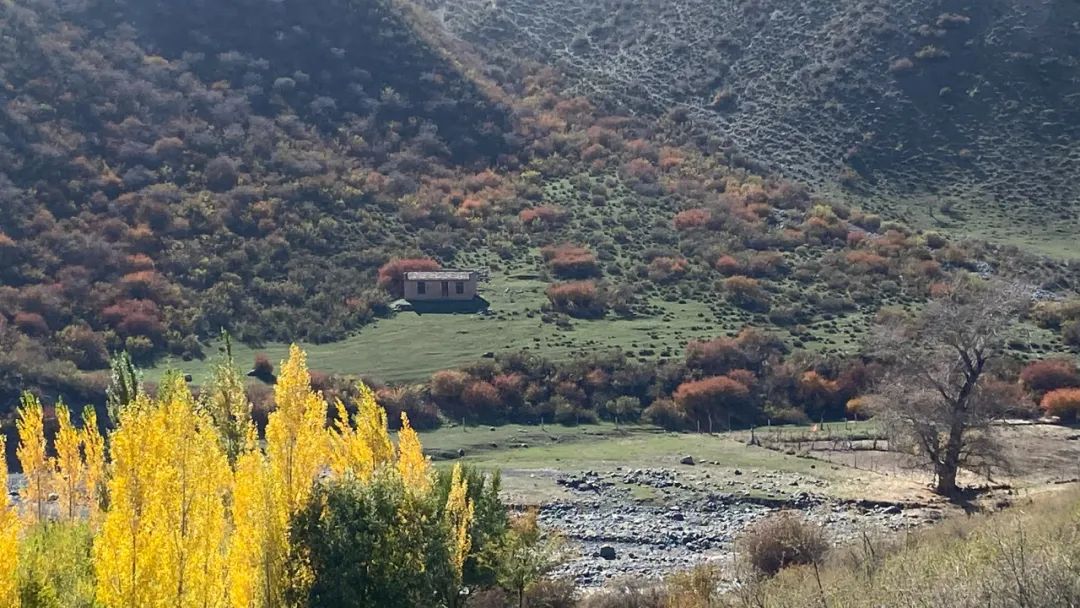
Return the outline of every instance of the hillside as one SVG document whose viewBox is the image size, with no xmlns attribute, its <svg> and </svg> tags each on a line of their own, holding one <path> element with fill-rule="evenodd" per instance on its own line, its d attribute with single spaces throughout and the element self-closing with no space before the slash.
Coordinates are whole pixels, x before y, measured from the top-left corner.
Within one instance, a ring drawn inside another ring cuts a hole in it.
<svg viewBox="0 0 1080 608">
<path fill-rule="evenodd" d="M 1067 298 L 1076 288 L 1075 268 L 1010 247 L 920 229 L 804 186 L 829 172 L 809 164 L 794 182 L 740 156 L 688 109 L 642 114 L 631 91 L 588 87 L 587 69 L 559 70 L 536 60 L 564 29 L 544 25 L 545 38 L 513 55 L 492 51 L 529 7 L 500 3 L 492 14 L 473 4 L 429 14 L 414 5 L 386 0 L 345 0 L 176 4 L 162 0 L 22 1 L 0 5 L 0 262 L 0 394 L 6 403 L 25 385 L 87 401 L 100 398 L 108 353 L 126 348 L 141 364 L 196 365 L 222 327 L 255 348 L 301 340 L 333 356 L 332 371 L 419 382 L 437 369 L 475 362 L 484 352 L 512 353 L 529 349 L 557 360 L 619 348 L 640 363 L 681 359 L 690 341 L 735 336 L 747 325 L 767 330 L 781 352 L 805 350 L 824 357 L 852 354 L 877 311 L 889 306 L 916 307 L 960 269 L 1020 281 L 1042 298 Z M 491 317 L 391 316 L 393 273 L 411 263 L 488 268 Z M 1080 339 L 1079 308 L 1064 308 L 1016 347 L 1035 355 L 1058 352 Z M 760 130 L 795 157 L 811 159 L 803 147 L 842 144 L 837 133 L 799 133 Z M 620 9 L 626 34 L 649 22 L 676 26 L 691 16 L 657 19 Z M 756 124 L 750 116 L 712 112 L 742 130 Z M 594 18 L 567 5 L 546 13 Z M 635 69 L 645 87 L 661 83 Z M 610 92 L 633 106 L 612 104 Z M 566 48 L 593 48 L 587 39 Z M 794 105 L 785 114 L 810 116 Z M 735 107 L 751 106 L 748 92 Z"/>
<path fill-rule="evenodd" d="M 1080 137 L 1080 6 L 1070 1 L 861 0 L 856 2 L 757 0 L 646 2 L 559 0 L 471 0 L 451 3 L 428 0 L 450 31 L 487 50 L 490 57 L 527 57 L 563 68 L 573 81 L 571 89 L 625 112 L 651 117 L 676 112 L 694 123 L 694 130 L 726 152 L 815 187 L 817 192 L 923 226 L 1028 246 L 1057 256 L 1076 257 L 1071 245 L 1080 193 L 1072 177 L 1080 167 L 1077 150 Z"/>
</svg>

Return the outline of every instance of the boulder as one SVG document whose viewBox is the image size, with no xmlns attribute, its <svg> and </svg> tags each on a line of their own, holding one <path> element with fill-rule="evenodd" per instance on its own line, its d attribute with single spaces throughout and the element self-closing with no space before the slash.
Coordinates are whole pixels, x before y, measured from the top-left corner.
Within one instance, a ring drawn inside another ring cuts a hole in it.
<svg viewBox="0 0 1080 608">
<path fill-rule="evenodd" d="M 615 560 L 617 556 L 615 549 L 609 545 L 604 545 L 599 549 L 599 554 L 601 558 L 609 561 L 611 560 Z"/>
<path fill-rule="evenodd" d="M 687 465 L 694 465 L 695 461 L 693 457 L 689 455 L 686 455 L 688 456 L 684 456 L 680 461 L 680 464 Z"/>
</svg>

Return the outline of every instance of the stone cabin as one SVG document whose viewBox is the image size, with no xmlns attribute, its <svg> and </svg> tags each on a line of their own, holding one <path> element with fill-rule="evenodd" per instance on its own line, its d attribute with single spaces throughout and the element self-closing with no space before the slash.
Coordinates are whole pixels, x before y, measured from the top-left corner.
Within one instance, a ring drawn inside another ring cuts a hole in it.
<svg viewBox="0 0 1080 608">
<path fill-rule="evenodd" d="M 404 276 L 404 299 L 411 301 L 466 301 L 474 299 L 477 294 L 478 275 L 475 271 L 455 270 L 441 270 L 437 271 L 406 272 Z"/>
</svg>

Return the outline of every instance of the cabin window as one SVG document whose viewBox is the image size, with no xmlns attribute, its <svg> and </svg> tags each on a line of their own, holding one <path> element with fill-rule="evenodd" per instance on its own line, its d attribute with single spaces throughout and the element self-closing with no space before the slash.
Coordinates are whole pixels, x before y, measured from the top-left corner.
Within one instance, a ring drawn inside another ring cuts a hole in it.
<svg viewBox="0 0 1080 608">
<path fill-rule="evenodd" d="M 456 287 L 455 288 L 458 295 L 464 294 L 465 290 L 465 287 L 464 282 L 460 281 L 456 283 Z"/>
<path fill-rule="evenodd" d="M 417 283 L 417 294 L 422 295 L 426 294 L 426 283 L 422 281 L 421 281 Z"/>
</svg>

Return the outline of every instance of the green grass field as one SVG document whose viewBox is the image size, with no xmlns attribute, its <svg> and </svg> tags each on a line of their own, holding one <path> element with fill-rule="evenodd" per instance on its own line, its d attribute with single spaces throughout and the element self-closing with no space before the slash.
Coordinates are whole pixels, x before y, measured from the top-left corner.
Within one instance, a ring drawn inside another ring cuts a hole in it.
<svg viewBox="0 0 1080 608">
<path fill-rule="evenodd" d="M 692 339 L 709 338 L 739 329 L 742 325 L 728 327 L 712 322 L 712 314 L 704 303 L 688 301 L 684 304 L 657 300 L 652 304 L 664 311 L 661 315 L 630 319 L 610 318 L 595 321 L 573 320 L 572 329 L 562 329 L 551 323 L 543 323 L 538 310 L 546 300 L 544 293 L 547 283 L 531 277 L 496 275 L 489 284 L 482 286 L 482 296 L 491 302 L 491 314 L 418 314 L 406 311 L 378 321 L 343 341 L 326 344 L 301 344 L 308 351 L 310 367 L 318 371 L 357 375 L 388 382 L 417 382 L 425 380 L 432 372 L 478 362 L 485 352 L 532 351 L 560 361 L 576 354 L 619 348 L 636 354 L 646 350 L 646 357 L 681 356 L 685 344 Z M 170 367 L 192 375 L 196 385 L 207 378 L 215 352 L 205 360 L 185 362 L 175 359 L 165 361 L 146 375 L 154 380 Z M 241 368 L 250 365 L 256 353 L 265 353 L 275 364 L 287 356 L 288 344 L 274 343 L 258 348 L 235 344 L 234 354 Z"/>
</svg>

